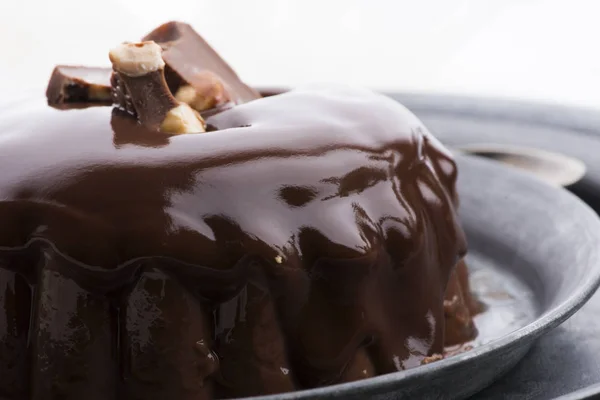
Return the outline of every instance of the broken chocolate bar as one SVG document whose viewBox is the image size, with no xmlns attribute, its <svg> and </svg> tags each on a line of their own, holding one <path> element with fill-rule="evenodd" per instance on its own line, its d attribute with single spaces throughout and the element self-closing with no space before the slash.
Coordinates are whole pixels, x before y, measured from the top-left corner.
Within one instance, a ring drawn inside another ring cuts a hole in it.
<svg viewBox="0 0 600 400">
<path fill-rule="evenodd" d="M 188 104 L 197 111 L 202 112 L 228 103 L 231 101 L 229 93 L 221 79 L 213 73 L 209 71 L 203 71 L 198 73 L 190 83 L 179 88 L 175 95 L 176 99 Z"/>
<path fill-rule="evenodd" d="M 46 91 L 47 100 L 50 105 L 59 105 L 67 103 L 109 103 L 112 101 L 111 94 L 110 76 L 111 70 L 108 68 L 58 65 L 54 69 Z"/>
<path fill-rule="evenodd" d="M 198 72 L 209 71 L 221 78 L 234 103 L 244 103 L 261 97 L 259 93 L 242 82 L 234 71 L 201 36 L 196 33 L 190 25 L 180 22 L 170 22 L 160 26 L 143 38 L 144 41 L 154 41 L 162 47 L 163 51 L 162 55 L 166 65 L 165 72 L 167 82 L 172 93 L 177 93 L 182 86 L 188 84 L 198 91 L 203 89 L 195 86 L 196 82 L 202 83 L 203 79 L 198 79 Z"/>
<path fill-rule="evenodd" d="M 134 107 L 131 100 L 131 96 L 127 92 L 126 86 L 119 76 L 119 74 L 113 71 L 110 79 L 112 94 L 113 104 L 119 109 L 128 113 L 132 115 L 137 115 Z"/>
<path fill-rule="evenodd" d="M 148 41 L 140 43 L 129 43 L 123 44 L 110 51 L 109 56 L 113 66 L 114 74 L 112 81 L 114 93 L 113 97 L 121 108 L 135 116 L 141 124 L 150 129 L 172 134 L 204 132 L 205 128 L 204 119 L 186 103 L 181 103 L 174 98 L 167 85 L 164 74 L 164 68 L 165 64 L 161 56 L 161 48 L 154 42 Z"/>
</svg>

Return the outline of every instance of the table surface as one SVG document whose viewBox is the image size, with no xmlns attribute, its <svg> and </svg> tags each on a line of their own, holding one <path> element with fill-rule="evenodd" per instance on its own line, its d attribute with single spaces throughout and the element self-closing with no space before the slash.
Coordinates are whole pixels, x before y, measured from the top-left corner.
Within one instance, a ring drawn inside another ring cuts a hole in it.
<svg viewBox="0 0 600 400">
<path fill-rule="evenodd" d="M 108 65 L 107 50 L 123 40 L 134 40 L 164 21 L 174 19 L 189 21 L 230 62 L 245 80 L 256 86 L 292 86 L 316 81 L 357 84 L 376 89 L 451 93 L 516 98 L 600 109 L 600 56 L 593 41 L 600 36 L 600 25 L 597 20 L 600 2 L 593 0 L 413 0 L 309 0 L 297 1 L 263 0 L 252 2 L 234 1 L 169 0 L 169 10 L 159 0 L 143 0 L 83 2 L 78 0 L 0 2 L 0 35 L 5 38 L 0 65 L 0 89 L 9 94 L 32 89 L 42 92 L 54 64 Z M 481 399 L 502 399 L 506 398 L 545 399 L 572 391 L 600 380 L 600 351 L 600 297 L 599 293 L 583 310 L 537 343 L 523 362 L 506 376 L 474 398 Z"/>
</svg>

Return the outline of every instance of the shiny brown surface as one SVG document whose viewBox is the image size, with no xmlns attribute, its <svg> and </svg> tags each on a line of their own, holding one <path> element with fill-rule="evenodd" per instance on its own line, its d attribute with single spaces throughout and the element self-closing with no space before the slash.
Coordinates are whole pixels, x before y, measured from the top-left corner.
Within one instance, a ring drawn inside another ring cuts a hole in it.
<svg viewBox="0 0 600 400">
<path fill-rule="evenodd" d="M 145 130 L 132 119 L 106 106 L 60 111 L 40 104 L 0 117 L 0 261 L 5 268 L 31 279 L 35 300 L 30 349 L 40 366 L 47 354 L 58 360 L 31 384 L 34 396 L 43 389 L 48 398 L 79 399 L 84 385 L 101 385 L 94 398 L 177 398 L 226 397 L 280 392 L 347 381 L 421 365 L 422 358 L 444 351 L 444 295 L 452 270 L 467 248 L 454 211 L 456 168 L 449 154 L 406 109 L 391 100 L 367 91 L 342 87 L 298 90 L 236 106 L 206 119 L 211 132 L 170 137 Z M 7 315 L 15 307 L 3 305 Z"/>
<path fill-rule="evenodd" d="M 0 397 L 21 399 L 27 394 L 27 389 L 29 370 L 28 366 L 29 362 L 27 347 L 31 305 L 31 292 L 28 284 L 24 277 L 6 269 L 0 267 Z"/>
<path fill-rule="evenodd" d="M 461 260 L 458 264 L 454 272 L 451 276 L 446 290 L 444 302 L 445 326 L 445 346 L 452 346 L 464 343 L 475 338 L 477 331 L 472 319 L 473 315 L 477 314 L 480 310 L 473 308 L 477 304 L 472 295 L 468 283 L 467 268 L 465 263 Z M 466 281 L 460 280 L 463 275 Z"/>
</svg>

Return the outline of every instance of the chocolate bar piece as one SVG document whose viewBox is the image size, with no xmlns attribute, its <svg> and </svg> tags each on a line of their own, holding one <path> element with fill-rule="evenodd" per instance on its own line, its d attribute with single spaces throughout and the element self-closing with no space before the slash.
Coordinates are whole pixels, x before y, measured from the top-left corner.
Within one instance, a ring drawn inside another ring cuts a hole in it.
<svg viewBox="0 0 600 400">
<path fill-rule="evenodd" d="M 110 80 L 111 70 L 107 68 L 59 65 L 55 67 L 48 85 L 46 93 L 49 105 L 59 105 L 67 103 L 106 103 L 108 104 L 112 102 Z"/>
<path fill-rule="evenodd" d="M 229 92 L 225 87 L 223 81 L 215 74 L 206 70 L 198 73 L 188 85 L 183 85 L 174 93 L 176 99 L 189 105 L 198 112 L 202 112 L 233 103 Z"/>
<path fill-rule="evenodd" d="M 261 97 L 259 93 L 242 82 L 236 73 L 190 25 L 180 22 L 173 21 L 162 25 L 144 37 L 142 41 L 153 41 L 159 44 L 163 50 L 162 56 L 166 64 L 165 73 L 167 82 L 172 93 L 177 93 L 181 86 L 188 84 L 193 87 L 198 80 L 197 75 L 203 71 L 210 71 L 222 79 L 234 103 L 245 103 Z"/>
<path fill-rule="evenodd" d="M 177 134 L 184 133 L 197 133 L 206 131 L 203 118 L 187 104 L 177 101 L 170 91 L 165 80 L 164 71 L 165 64 L 161 56 L 161 48 L 153 41 L 146 42 L 122 44 L 110 51 L 109 56 L 113 66 L 114 74 L 111 80 L 113 87 L 113 98 L 117 105 L 137 118 L 140 123 L 150 129 L 167 133 Z"/>
</svg>

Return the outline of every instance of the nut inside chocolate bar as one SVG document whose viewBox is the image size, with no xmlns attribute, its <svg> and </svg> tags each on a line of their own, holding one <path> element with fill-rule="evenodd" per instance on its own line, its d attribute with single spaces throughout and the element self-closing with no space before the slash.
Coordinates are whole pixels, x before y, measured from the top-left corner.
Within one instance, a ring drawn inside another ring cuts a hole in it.
<svg viewBox="0 0 600 400">
<path fill-rule="evenodd" d="M 164 62 L 161 55 L 162 49 L 153 41 L 146 42 L 121 44 L 109 52 L 109 57 L 113 65 L 115 77 L 113 82 L 114 99 L 123 103 L 118 105 L 124 110 L 130 112 L 140 123 L 148 128 L 166 133 L 178 134 L 183 133 L 197 133 L 205 131 L 205 123 L 201 116 L 187 104 L 179 101 L 173 96 L 167 85 L 164 74 Z"/>
<path fill-rule="evenodd" d="M 153 40 L 163 48 L 163 58 L 166 64 L 165 72 L 167 81 L 171 90 L 174 94 L 183 86 L 187 84 L 197 89 L 202 89 L 195 86 L 199 72 L 208 71 L 221 78 L 230 92 L 235 103 L 243 103 L 257 99 L 261 97 L 259 93 L 241 81 L 236 73 L 196 31 L 188 24 L 180 22 L 169 22 L 157 28 L 145 36 L 142 40 Z"/>
<path fill-rule="evenodd" d="M 59 105 L 67 103 L 110 103 L 112 100 L 111 93 L 110 76 L 111 70 L 107 68 L 58 65 L 53 71 L 47 89 L 46 94 L 49 104 L 54 105 Z"/>
</svg>

